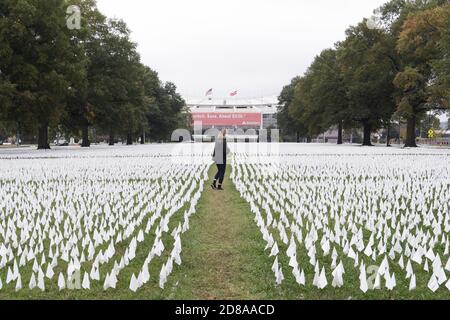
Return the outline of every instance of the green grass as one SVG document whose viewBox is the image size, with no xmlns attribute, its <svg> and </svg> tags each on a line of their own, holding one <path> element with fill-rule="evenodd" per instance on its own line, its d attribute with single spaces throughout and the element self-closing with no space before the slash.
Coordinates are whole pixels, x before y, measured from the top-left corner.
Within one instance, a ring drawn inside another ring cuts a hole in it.
<svg viewBox="0 0 450 320">
<path fill-rule="evenodd" d="M 46 290 L 43 292 L 37 288 L 29 291 L 28 284 L 31 277 L 31 267 L 29 262 L 27 268 L 21 268 L 22 286 L 22 290 L 15 292 L 15 286 L 16 282 L 14 281 L 6 285 L 7 266 L 0 271 L 0 276 L 3 282 L 3 288 L 0 292 L 0 300 L 20 300 L 31 299 L 54 300 L 62 299 L 71 300 L 86 300 L 90 299 L 109 300 L 114 300 L 125 299 L 129 300 L 162 299 L 166 298 L 168 294 L 168 290 L 161 290 L 159 287 L 159 274 L 163 263 L 166 262 L 172 248 L 174 240 L 170 234 L 178 225 L 183 219 L 182 213 L 186 210 L 189 204 L 186 204 L 170 221 L 169 226 L 170 232 L 162 234 L 162 239 L 166 248 L 161 257 L 155 257 L 149 265 L 150 281 L 135 293 L 129 290 L 129 284 L 131 276 L 133 273 L 137 276 L 155 240 L 155 232 L 156 228 L 159 224 L 159 218 L 155 223 L 150 232 L 150 236 L 145 237 L 144 241 L 138 244 L 135 259 L 126 267 L 120 272 L 116 289 L 103 290 L 104 277 L 112 268 L 118 256 L 122 256 L 129 245 L 133 237 L 139 232 L 140 228 L 137 228 L 132 236 L 127 240 L 115 245 L 116 253 L 110 261 L 100 267 L 100 281 L 91 281 L 91 290 L 66 290 L 59 291 L 57 284 L 59 272 L 67 270 L 67 264 L 59 258 L 59 263 L 58 267 L 54 269 L 55 275 L 52 280 L 45 279 Z M 84 263 L 81 272 L 81 277 L 83 277 L 85 269 L 90 272 L 91 263 Z M 150 215 L 142 223 L 141 228 L 145 228 Z M 108 247 L 109 243 L 101 245 L 100 249 L 104 250 Z M 12 267 L 12 262 L 7 265 Z M 43 272 L 47 271 L 44 267 Z M 134 201 L 137 201 L 136 195 Z M 174 266 L 174 270 L 178 269 Z M 146 206 L 142 209 L 145 210 Z"/>
<path fill-rule="evenodd" d="M 414 264 L 417 280 L 417 290 L 409 291 L 409 281 L 404 278 L 405 271 L 394 265 L 390 265 L 390 272 L 396 272 L 397 285 L 392 292 L 385 289 L 369 291 L 365 294 L 360 290 L 359 271 L 353 267 L 353 260 L 347 259 L 343 260 L 345 271 L 343 288 L 335 288 L 331 286 L 332 278 L 328 269 L 327 276 L 329 285 L 323 291 L 312 286 L 314 270 L 308 261 L 306 249 L 302 248 L 298 250 L 298 261 L 305 269 L 307 283 L 305 287 L 297 284 L 291 272 L 286 253 L 287 247 L 277 238 L 280 249 L 279 259 L 282 264 L 285 279 L 280 287 L 275 286 L 275 278 L 271 269 L 274 259 L 269 257 L 269 251 L 264 251 L 265 243 L 253 218 L 249 205 L 242 199 L 230 180 L 228 173 L 225 182 L 225 191 L 214 191 L 210 188 L 205 190 L 191 225 L 191 230 L 185 239 L 183 245 L 183 272 L 177 273 L 176 281 L 171 298 L 184 299 L 274 299 L 292 300 L 305 299 L 311 300 L 350 299 L 450 299 L 450 292 L 443 285 L 435 294 L 426 287 L 429 279 L 428 274 L 420 273 Z M 331 257 L 319 259 L 320 265 L 331 266 Z M 366 260 L 366 266 L 372 265 Z"/>
<path fill-rule="evenodd" d="M 274 276 L 271 270 L 271 261 L 263 251 L 264 247 L 259 231 L 251 216 L 249 205 L 242 199 L 230 180 L 228 173 L 224 185 L 225 191 L 215 191 L 210 188 L 208 183 L 197 208 L 197 212 L 192 220 L 191 229 L 183 244 L 183 257 L 182 272 L 177 273 L 172 298 L 181 299 L 264 299 L 275 292 L 274 283 Z M 210 177 L 215 170 L 211 169 Z"/>
<path fill-rule="evenodd" d="M 15 282 L 5 286 L 6 268 L 0 272 L 4 286 L 0 293 L 0 300 L 11 299 L 185 299 L 189 300 L 206 299 L 283 299 L 288 300 L 305 299 L 450 299 L 450 292 L 443 286 L 436 293 L 432 293 L 426 286 L 428 280 L 417 275 L 418 290 L 408 292 L 409 281 L 404 280 L 404 272 L 391 266 L 397 277 L 397 286 L 392 292 L 385 289 L 372 291 L 363 294 L 359 289 L 359 274 L 348 259 L 343 261 L 346 272 L 344 276 L 344 287 L 339 289 L 331 287 L 331 275 L 327 272 L 329 286 L 322 291 L 312 286 L 313 269 L 306 259 L 304 248 L 298 250 L 298 259 L 301 266 L 305 268 L 307 287 L 302 287 L 296 283 L 289 266 L 285 252 L 286 248 L 280 240 L 280 262 L 282 262 L 285 281 L 277 288 L 272 270 L 273 258 L 269 258 L 269 251 L 264 251 L 265 243 L 255 222 L 248 203 L 242 199 L 229 178 L 230 166 L 224 184 L 225 191 L 214 191 L 206 184 L 195 214 L 191 218 L 190 223 L 191 229 L 182 236 L 182 266 L 174 265 L 174 269 L 163 291 L 158 286 L 160 268 L 169 253 L 167 249 L 163 257 L 152 261 L 149 266 L 151 281 L 135 293 L 128 289 L 131 273 L 137 274 L 155 237 L 148 237 L 138 247 L 135 260 L 121 272 L 116 290 L 112 289 L 103 292 L 103 280 L 106 271 L 101 272 L 102 282 L 91 282 L 91 290 L 64 290 L 59 292 L 55 280 L 50 281 L 46 280 L 46 291 L 24 289 L 18 292 L 14 290 Z M 170 224 L 171 231 L 181 221 L 182 215 L 176 214 Z M 31 273 L 22 275 L 23 287 L 27 288 Z M 319 259 L 321 265 L 331 265 L 331 258 Z M 115 250 L 121 253 L 126 248 L 128 241 Z M 163 240 L 171 244 L 170 234 L 166 234 Z M 214 168 L 210 169 L 210 176 L 214 175 Z M 108 269 L 112 268 L 113 260 L 108 265 Z"/>
</svg>

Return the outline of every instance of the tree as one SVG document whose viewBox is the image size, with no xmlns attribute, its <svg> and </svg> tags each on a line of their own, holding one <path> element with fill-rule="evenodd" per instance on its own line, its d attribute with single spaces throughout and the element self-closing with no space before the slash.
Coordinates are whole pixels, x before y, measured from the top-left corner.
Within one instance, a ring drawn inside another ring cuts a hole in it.
<svg viewBox="0 0 450 320">
<path fill-rule="evenodd" d="M 156 72 L 150 68 L 146 66 L 142 66 L 142 81 L 144 92 L 143 109 L 144 107 L 145 118 L 141 124 L 141 130 L 142 134 L 141 139 L 141 143 L 145 143 L 145 134 L 150 135 L 150 129 L 152 125 L 153 115 L 158 114 L 159 110 L 157 103 L 157 99 L 160 94 L 161 96 L 161 83 Z"/>
<path fill-rule="evenodd" d="M 107 67 L 102 60 L 103 56 L 99 54 L 103 41 L 104 37 L 107 33 L 108 29 L 105 16 L 101 14 L 97 7 L 95 0 L 69 0 L 69 4 L 79 6 L 81 13 L 81 29 L 71 31 L 71 40 L 74 45 L 79 47 L 87 60 L 85 75 L 76 85 L 76 94 L 69 95 L 67 106 L 67 111 L 62 121 L 65 128 L 71 133 L 77 135 L 81 129 L 82 142 L 81 147 L 90 147 L 89 132 L 89 126 L 93 125 L 95 120 L 95 116 L 92 105 L 94 97 L 92 88 L 96 88 L 98 79 L 103 76 L 102 66 L 106 72 Z"/>
<path fill-rule="evenodd" d="M 311 79 L 312 83 L 308 96 L 310 97 L 309 102 L 306 106 L 311 110 L 309 113 L 310 126 L 312 125 L 327 130 L 333 126 L 337 125 L 338 129 L 338 144 L 342 144 L 343 128 L 344 122 L 349 118 L 348 109 L 349 102 L 347 96 L 345 87 L 343 84 L 343 77 L 341 65 L 337 58 L 337 51 L 333 49 L 327 49 L 317 56 L 308 71 L 308 75 Z M 317 117 L 312 117 L 314 113 Z"/>
<path fill-rule="evenodd" d="M 392 0 L 380 8 L 381 18 L 385 25 L 385 30 L 398 41 L 396 58 L 398 70 L 395 78 L 397 110 L 399 114 L 407 119 L 407 134 L 405 147 L 416 147 L 416 128 L 417 120 L 421 114 L 433 109 L 441 108 L 443 104 L 448 104 L 445 94 L 445 85 L 448 72 L 448 64 L 445 60 L 433 61 L 440 53 L 445 53 L 446 41 L 446 37 L 435 24 L 442 20 L 445 15 L 439 7 L 446 5 L 449 1 L 441 0 Z M 433 97 L 440 96 L 438 104 Z M 432 95 L 433 87 L 436 91 Z"/>
<path fill-rule="evenodd" d="M 347 107 L 348 103 L 345 89 L 342 84 L 342 77 L 340 68 L 336 54 L 336 50 L 329 49 L 323 51 L 314 61 L 302 78 L 294 78 L 293 82 L 288 86 L 284 88 L 279 100 L 281 107 L 278 118 L 282 125 L 284 125 L 283 121 L 297 128 L 300 128 L 310 136 L 318 134 L 327 130 L 334 125 L 338 125 L 338 144 L 342 144 L 342 139 L 343 125 L 346 118 Z"/>
<path fill-rule="evenodd" d="M 158 139 L 163 140 L 167 139 L 180 123 L 179 114 L 184 111 L 185 102 L 182 98 L 176 91 L 176 87 L 172 82 L 167 82 L 159 88 L 159 92 L 156 97 L 157 110 L 155 107 L 154 119 L 152 116 L 149 120 L 152 136 Z"/>
<path fill-rule="evenodd" d="M 440 120 L 437 116 L 433 115 L 427 115 L 427 117 L 422 121 L 424 124 L 426 129 L 427 126 L 429 128 L 427 129 L 432 129 L 436 131 L 441 130 L 441 124 Z"/>
<path fill-rule="evenodd" d="M 309 135 L 317 135 L 337 125 L 338 129 L 338 144 L 342 143 L 343 126 L 349 127 L 355 122 L 361 123 L 364 128 L 364 145 L 371 145 L 371 134 L 374 129 L 389 123 L 395 108 L 393 97 L 394 89 L 393 80 L 396 72 L 395 55 L 395 40 L 388 34 L 380 30 L 369 29 L 364 20 L 359 26 L 348 28 L 347 33 L 347 39 L 343 42 L 337 44 L 337 49 L 326 49 L 316 58 L 303 77 L 295 79 L 295 83 L 285 88 L 283 94 L 288 97 L 283 99 L 289 103 L 282 104 L 279 114 L 282 122 L 291 119 L 304 126 Z"/>
<path fill-rule="evenodd" d="M 387 34 L 381 30 L 368 28 L 367 21 L 364 21 L 357 26 L 349 28 L 346 33 L 347 39 L 338 46 L 338 59 L 342 69 L 343 83 L 345 87 L 348 103 L 348 107 L 345 113 L 351 120 L 359 122 L 363 125 L 364 131 L 363 145 L 371 146 L 371 133 L 385 123 L 389 122 L 394 112 L 395 108 L 393 97 L 394 90 L 393 81 L 395 73 L 395 65 L 392 60 L 394 55 L 394 40 Z"/>
<path fill-rule="evenodd" d="M 4 74 L 2 74 L 0 69 L 0 126 L 3 136 L 6 136 L 6 123 L 13 117 L 8 114 L 12 108 L 12 98 L 14 91 L 15 93 L 15 89 L 10 82 L 5 79 Z"/>
<path fill-rule="evenodd" d="M 27 0 L 5 0 L 0 3 L 0 121 L 9 128 L 38 130 L 38 149 L 49 148 L 48 137 L 49 127 L 58 133 L 64 132 L 78 136 L 81 130 L 82 146 L 89 147 L 89 127 L 95 127 L 96 132 L 109 134 L 109 144 L 114 145 L 116 137 L 122 137 L 128 144 L 132 144 L 140 134 L 142 143 L 146 132 L 164 141 L 177 126 L 187 126 L 188 113 L 183 100 L 172 83 L 161 83 L 156 72 L 142 64 L 135 44 L 130 39 L 130 30 L 122 20 L 109 20 L 98 11 L 95 0 L 61 0 L 49 1 Z M 66 9 L 69 4 L 78 6 L 82 14 L 80 29 L 70 30 L 66 24 Z"/>
<path fill-rule="evenodd" d="M 416 64 L 421 66 L 425 65 L 427 68 L 416 66 L 415 68 L 417 72 L 421 72 L 422 78 L 428 76 L 429 81 L 424 84 L 424 94 L 431 107 L 444 108 L 448 108 L 450 99 L 450 59 L 448 55 L 450 47 L 450 4 L 448 4 L 410 14 L 404 22 L 399 38 L 397 48 L 401 54 L 409 56 Z"/>
<path fill-rule="evenodd" d="M 0 69 L 3 77 L 14 86 L 13 108 L 9 114 L 17 121 L 25 120 L 38 129 L 38 149 L 46 149 L 50 148 L 48 140 L 48 127 L 58 123 L 65 110 L 66 98 L 70 93 L 73 84 L 83 77 L 84 67 L 85 62 L 80 51 L 70 42 L 70 32 L 66 25 L 65 14 L 66 8 L 64 0 L 47 1 L 33 0 L 21 1 L 5 0 L 1 2 L 0 31 Z"/>
<path fill-rule="evenodd" d="M 300 78 L 294 90 L 294 96 L 289 108 L 289 115 L 298 122 L 303 124 L 309 137 L 317 135 L 327 130 L 323 125 L 326 115 L 322 106 L 318 105 L 314 105 L 313 100 L 314 98 L 312 93 L 313 83 L 313 77 L 309 68 L 304 76 Z"/>
<path fill-rule="evenodd" d="M 299 82 L 301 78 L 300 77 L 296 77 L 292 79 L 290 84 L 285 86 L 281 92 L 278 98 L 279 104 L 278 103 L 277 121 L 283 135 L 291 135 L 295 134 L 296 138 L 296 142 L 299 142 L 301 136 L 308 136 L 307 130 L 304 124 L 297 118 L 292 117 L 289 111 L 289 107 L 290 107 L 294 99 L 294 94 L 296 86 Z"/>
<path fill-rule="evenodd" d="M 119 20 L 109 20 L 107 23 L 107 28 L 101 30 L 99 42 L 93 49 L 89 71 L 89 88 L 88 97 L 89 105 L 97 126 L 109 135 L 109 144 L 114 145 L 116 136 L 122 134 L 125 126 L 129 127 L 129 122 L 125 117 L 132 116 L 132 100 L 136 98 L 132 95 L 135 93 L 134 88 L 137 84 L 136 75 L 140 59 L 136 49 L 136 44 L 130 41 L 130 31 L 124 22 Z"/>
<path fill-rule="evenodd" d="M 441 32 L 440 30 L 441 37 L 438 42 L 437 45 L 440 51 L 439 59 L 432 62 L 433 69 L 435 73 L 436 77 L 435 82 L 432 89 L 432 96 L 434 101 L 438 101 L 444 108 L 450 109 L 450 57 L 448 53 L 450 52 L 450 6 L 446 6 L 444 10 L 442 11 L 442 15 L 445 17 L 441 26 Z"/>
</svg>

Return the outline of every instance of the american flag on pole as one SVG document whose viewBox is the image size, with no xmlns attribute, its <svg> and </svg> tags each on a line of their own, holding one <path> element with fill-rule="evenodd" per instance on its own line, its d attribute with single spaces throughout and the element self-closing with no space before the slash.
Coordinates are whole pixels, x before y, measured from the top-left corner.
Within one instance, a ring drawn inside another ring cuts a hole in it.
<svg viewBox="0 0 450 320">
<path fill-rule="evenodd" d="M 211 96 L 213 92 L 213 88 L 209 89 L 206 93 L 205 96 Z"/>
<path fill-rule="evenodd" d="M 231 98 L 232 97 L 236 96 L 238 93 L 238 91 L 236 90 L 230 93 Z"/>
</svg>

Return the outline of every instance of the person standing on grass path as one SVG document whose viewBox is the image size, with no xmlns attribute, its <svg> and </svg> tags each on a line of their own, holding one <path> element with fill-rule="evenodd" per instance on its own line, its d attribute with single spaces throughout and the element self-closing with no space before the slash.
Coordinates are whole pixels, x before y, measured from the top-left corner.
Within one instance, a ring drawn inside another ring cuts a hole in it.
<svg viewBox="0 0 450 320">
<path fill-rule="evenodd" d="M 223 128 L 219 133 L 215 143 L 214 153 L 213 154 L 213 159 L 216 164 L 218 171 L 215 176 L 213 182 L 211 186 L 214 190 L 223 190 L 223 183 L 225 175 L 226 169 L 227 159 L 227 155 L 230 151 L 227 145 L 227 138 L 226 140 L 227 130 Z"/>
</svg>

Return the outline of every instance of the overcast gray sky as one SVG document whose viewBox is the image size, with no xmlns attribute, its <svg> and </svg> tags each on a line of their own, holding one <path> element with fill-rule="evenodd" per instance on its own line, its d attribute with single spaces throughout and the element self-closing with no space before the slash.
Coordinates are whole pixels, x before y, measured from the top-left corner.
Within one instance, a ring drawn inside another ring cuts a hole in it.
<svg viewBox="0 0 450 320">
<path fill-rule="evenodd" d="M 370 17 L 374 10 L 387 0 L 208 0 L 98 0 L 98 6 L 105 15 L 123 19 L 132 31 L 132 40 L 138 43 L 143 62 L 158 72 L 162 80 L 174 82 L 185 98 L 202 97 L 209 88 L 214 88 L 214 98 L 226 97 L 231 91 L 238 90 L 240 98 L 250 98 L 264 96 L 278 95 L 282 88 L 286 84 L 295 76 L 303 73 L 318 53 L 323 49 L 332 47 L 335 42 L 344 39 L 346 28 L 359 22 L 365 17 Z"/>
</svg>

